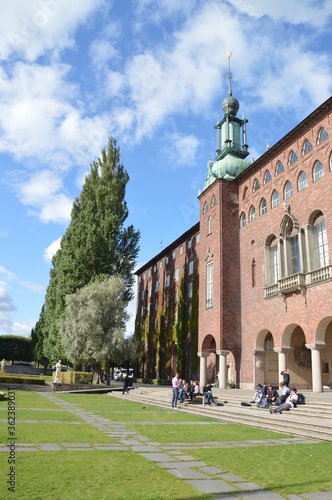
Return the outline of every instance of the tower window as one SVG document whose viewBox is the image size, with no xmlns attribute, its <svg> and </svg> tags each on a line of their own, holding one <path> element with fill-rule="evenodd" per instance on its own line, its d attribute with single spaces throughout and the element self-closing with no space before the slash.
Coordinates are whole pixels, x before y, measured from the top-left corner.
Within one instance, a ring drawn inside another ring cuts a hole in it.
<svg viewBox="0 0 332 500">
<path fill-rule="evenodd" d="M 273 208 L 279 205 L 279 195 L 277 190 L 274 190 L 272 196 L 272 208 Z"/>
<path fill-rule="evenodd" d="M 314 166 L 313 174 L 314 182 L 315 182 L 320 179 L 320 178 L 324 176 L 324 172 L 322 163 L 320 161 L 316 161 L 315 165 Z"/>
<path fill-rule="evenodd" d="M 296 162 L 297 160 L 297 156 L 294 151 L 291 151 L 289 156 L 288 165 L 289 166 Z"/>
<path fill-rule="evenodd" d="M 298 179 L 298 190 L 301 191 L 307 187 L 307 177 L 304 171 L 301 171 L 301 172 Z"/>
</svg>

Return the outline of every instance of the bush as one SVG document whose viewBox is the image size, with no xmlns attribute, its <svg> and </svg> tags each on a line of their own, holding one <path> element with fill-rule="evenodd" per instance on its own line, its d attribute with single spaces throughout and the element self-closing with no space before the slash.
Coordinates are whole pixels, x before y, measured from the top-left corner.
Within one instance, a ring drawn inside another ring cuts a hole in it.
<svg viewBox="0 0 332 500">
<path fill-rule="evenodd" d="M 91 384 L 91 373 L 87 372 L 66 371 L 68 372 L 61 372 L 60 377 L 60 382 L 64 384 Z M 55 377 L 55 372 L 53 372 L 53 381 Z"/>
<path fill-rule="evenodd" d="M 45 380 L 42 379 L 35 376 L 24 376 L 14 375 L 0 374 L 0 383 L 7 383 L 20 384 L 41 385 L 45 385 Z"/>
<path fill-rule="evenodd" d="M 134 377 L 133 382 L 150 384 L 157 385 L 166 385 L 170 386 L 171 384 L 171 380 L 165 379 L 160 379 L 142 378 L 135 378 Z"/>
</svg>

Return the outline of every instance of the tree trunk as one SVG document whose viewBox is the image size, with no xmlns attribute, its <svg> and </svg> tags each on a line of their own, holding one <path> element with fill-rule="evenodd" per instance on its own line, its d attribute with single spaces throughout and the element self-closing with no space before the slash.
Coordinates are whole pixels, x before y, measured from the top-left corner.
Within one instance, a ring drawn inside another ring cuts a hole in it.
<svg viewBox="0 0 332 500">
<path fill-rule="evenodd" d="M 98 363 L 98 365 L 93 365 L 93 371 L 92 380 L 92 384 L 100 384 L 101 382 L 101 367 Z"/>
<path fill-rule="evenodd" d="M 108 360 L 106 363 L 106 368 L 105 366 L 106 372 L 106 384 L 109 385 L 110 385 L 110 368 L 111 362 Z"/>
</svg>

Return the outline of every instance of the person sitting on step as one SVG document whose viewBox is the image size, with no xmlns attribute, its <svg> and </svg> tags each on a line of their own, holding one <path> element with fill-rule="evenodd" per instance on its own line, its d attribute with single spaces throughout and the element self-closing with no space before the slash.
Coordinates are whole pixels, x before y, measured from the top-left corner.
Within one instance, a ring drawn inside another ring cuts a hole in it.
<svg viewBox="0 0 332 500">
<path fill-rule="evenodd" d="M 262 400 L 266 395 L 267 389 L 265 385 L 263 386 L 262 384 L 258 384 L 257 387 L 257 389 L 254 396 L 252 401 L 251 402 L 251 403 L 255 403 L 257 397 L 259 398 L 257 406 L 260 407 Z"/>
<path fill-rule="evenodd" d="M 294 386 L 291 390 L 291 394 L 287 399 L 285 403 L 283 403 L 276 408 L 270 408 L 270 410 L 269 410 L 271 414 L 276 413 L 280 413 L 281 415 L 282 411 L 284 411 L 289 410 L 294 407 L 298 399 L 297 390 Z"/>
</svg>

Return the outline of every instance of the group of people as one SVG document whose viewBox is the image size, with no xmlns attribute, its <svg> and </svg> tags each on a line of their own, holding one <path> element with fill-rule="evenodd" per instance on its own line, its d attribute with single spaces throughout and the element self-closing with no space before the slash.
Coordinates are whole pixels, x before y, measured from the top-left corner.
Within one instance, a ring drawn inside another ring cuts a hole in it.
<svg viewBox="0 0 332 500">
<path fill-rule="evenodd" d="M 172 409 L 177 409 L 177 401 L 183 403 L 185 399 L 192 401 L 197 396 L 202 396 L 207 397 L 209 406 L 218 404 L 214 400 L 212 394 L 212 386 L 207 382 L 203 388 L 203 393 L 200 392 L 199 383 L 196 381 L 191 381 L 188 384 L 183 378 L 183 380 L 179 378 L 179 373 L 176 373 L 175 377 L 173 377 L 172 382 L 173 393 L 172 398 Z"/>
<path fill-rule="evenodd" d="M 255 404 L 257 397 L 258 399 L 257 407 L 268 407 L 271 414 L 277 413 L 281 413 L 286 410 L 293 408 L 296 404 L 298 400 L 297 390 L 295 387 L 289 388 L 290 376 L 287 370 L 280 372 L 283 377 L 283 381 L 279 383 L 281 395 L 279 395 L 278 391 L 272 387 L 272 383 L 267 386 L 258 383 L 257 389 L 251 402 Z M 274 408 L 270 407 L 273 405 L 277 406 Z"/>
</svg>

